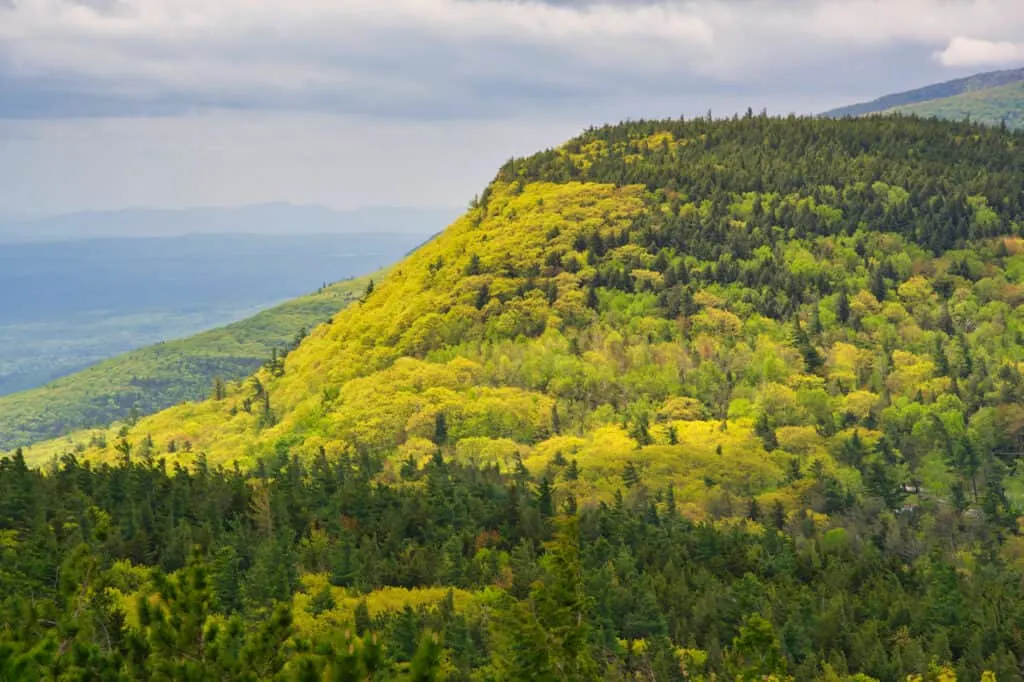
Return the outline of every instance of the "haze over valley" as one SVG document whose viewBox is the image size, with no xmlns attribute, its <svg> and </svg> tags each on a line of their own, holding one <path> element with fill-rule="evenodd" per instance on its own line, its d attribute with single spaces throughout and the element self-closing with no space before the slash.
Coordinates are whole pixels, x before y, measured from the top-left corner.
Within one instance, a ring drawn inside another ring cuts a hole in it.
<svg viewBox="0 0 1024 682">
<path fill-rule="evenodd" d="M 316 291 L 324 284 L 371 272 L 396 260 L 445 226 L 443 212 L 395 211 L 384 220 L 352 221 L 334 234 L 294 232 L 306 228 L 322 231 L 331 226 L 325 221 L 275 223 L 232 222 L 237 234 L 210 234 L 196 229 L 204 225 L 221 231 L 228 224 L 170 220 L 143 236 L 98 237 L 103 234 L 126 235 L 142 212 L 132 212 L 132 222 L 96 219 L 86 222 L 63 218 L 45 222 L 55 232 L 7 235 L 16 241 L 0 244 L 0 372 L 0 395 L 28 389 L 115 355 L 150 344 L 183 337 L 239 320 L 287 299 Z M 280 214 L 301 218 L 303 211 L 275 211 Z M 263 228 L 264 234 L 245 234 L 241 230 Z M 250 209 L 230 212 L 237 216 L 258 213 Z M 49 235 L 54 241 L 20 241 Z M 67 240 L 73 235 L 94 236 L 90 239 Z M 148 236 L 154 234 L 178 232 L 182 236 Z M 370 230 L 358 232 L 361 224 Z"/>
</svg>

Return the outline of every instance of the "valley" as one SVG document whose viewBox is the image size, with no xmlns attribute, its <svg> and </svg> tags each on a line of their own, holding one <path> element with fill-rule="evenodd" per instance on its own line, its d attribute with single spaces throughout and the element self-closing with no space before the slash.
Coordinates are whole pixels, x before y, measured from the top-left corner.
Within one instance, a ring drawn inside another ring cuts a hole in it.
<svg viewBox="0 0 1024 682">
<path fill-rule="evenodd" d="M 368 272 L 394 261 L 428 236 L 383 233 L 379 235 L 357 234 L 344 237 L 319 235 L 267 236 L 189 236 L 162 238 L 11 244 L 0 246 L 0 289 L 8 293 L 0 301 L 0 395 L 32 388 L 106 358 L 158 342 L 180 338 L 245 318 L 270 306 L 318 289 L 321 285 Z"/>
</svg>

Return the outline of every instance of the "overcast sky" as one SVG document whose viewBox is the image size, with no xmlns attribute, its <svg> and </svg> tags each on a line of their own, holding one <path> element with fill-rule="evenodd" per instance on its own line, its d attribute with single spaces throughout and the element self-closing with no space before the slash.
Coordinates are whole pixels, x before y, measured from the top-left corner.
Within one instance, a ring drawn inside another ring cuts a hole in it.
<svg viewBox="0 0 1024 682">
<path fill-rule="evenodd" d="M 1024 65 L 1024 3 L 1020 0 L 607 0 L 0 0 L 0 215 L 138 206 L 229 205 L 270 201 L 318 203 L 341 208 L 370 205 L 461 206 L 480 190 L 506 158 L 555 144 L 591 124 L 635 118 L 766 108 L 773 113 L 812 112 L 979 71 Z"/>
</svg>

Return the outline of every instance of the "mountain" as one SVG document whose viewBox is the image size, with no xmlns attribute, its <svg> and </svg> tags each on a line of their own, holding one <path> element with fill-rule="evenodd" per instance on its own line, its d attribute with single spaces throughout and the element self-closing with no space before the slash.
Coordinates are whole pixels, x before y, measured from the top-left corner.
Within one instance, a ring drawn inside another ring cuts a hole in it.
<svg viewBox="0 0 1024 682">
<path fill-rule="evenodd" d="M 927 118 L 937 118 L 949 120 L 969 120 L 980 123 L 997 126 L 1005 124 L 1009 129 L 1024 129 L 1024 81 L 1002 86 L 965 93 L 957 96 L 926 102 L 902 106 L 892 110 L 893 113 L 911 114 Z"/>
<path fill-rule="evenodd" d="M 150 414 L 187 400 L 199 400 L 213 393 L 217 379 L 229 383 L 243 379 L 278 354 L 282 356 L 308 330 L 321 324 L 361 295 L 372 278 L 381 274 L 332 283 L 315 293 L 292 300 L 235 323 L 183 339 L 159 343 L 109 359 L 35 389 L 0 397 L 0 448 L 8 449 L 52 438 L 83 428 L 108 425 L 118 420 Z"/>
<path fill-rule="evenodd" d="M 37 218 L 0 218 L 0 243 L 111 238 L 225 234 L 289 235 L 302 234 L 389 233 L 400 232 L 427 236 L 437 231 L 439 225 L 447 225 L 459 212 L 455 209 L 426 209 L 382 206 L 347 210 L 335 210 L 320 206 L 272 203 L 237 207 L 205 207 L 182 209 L 159 209 L 137 208 L 109 211 L 82 212 Z"/>
<path fill-rule="evenodd" d="M 312 456 L 321 445 L 384 452 L 424 447 L 436 414 L 447 414 L 452 440 L 473 439 L 474 447 L 544 459 L 556 404 L 564 427 L 587 435 L 571 447 L 598 446 L 611 432 L 591 426 L 640 419 L 633 406 L 643 402 L 652 421 L 676 394 L 694 400 L 694 414 L 722 418 L 757 414 L 771 385 L 793 400 L 807 370 L 795 359 L 792 324 L 815 311 L 827 317 L 840 292 L 866 306 L 862 314 L 881 311 L 891 288 L 911 281 L 940 312 L 932 278 L 910 281 L 917 271 L 941 272 L 952 267 L 944 253 L 974 239 L 1012 233 L 1021 199 L 1013 138 L 985 131 L 976 145 L 962 149 L 948 136 L 977 127 L 907 121 L 788 123 L 753 118 L 737 123 L 646 123 L 594 131 L 562 148 L 507 165 L 474 209 L 400 265 L 366 302 L 341 314 L 291 355 L 281 376 L 263 376 L 257 396 L 247 386 L 222 401 L 178 408 L 143 421 L 133 433 L 194 441 L 212 462 L 253 464 L 286 442 L 290 450 Z M 767 374 L 744 372 L 729 396 L 720 393 L 725 374 L 738 371 L 731 348 L 705 349 L 718 364 L 701 359 L 701 343 L 753 324 L 760 334 L 744 341 L 780 365 Z M 897 135 L 881 161 L 864 166 L 863 136 Z M 821 340 L 824 359 L 837 343 L 869 346 L 882 338 L 837 331 Z M 907 362 L 929 362 L 934 350 L 903 344 Z M 266 397 L 264 413 L 238 409 L 242 401 Z M 894 386 L 855 381 L 875 398 Z M 841 253 L 853 248 L 874 251 L 857 264 Z M 813 136 L 819 131 L 837 150 L 827 155 Z M 804 422 L 811 417 L 795 406 L 786 421 Z M 755 139 L 766 139 L 770 153 L 757 157 Z M 874 304 L 862 291 L 867 280 L 875 281 Z M 446 390 L 423 395 L 409 390 L 437 385 Z M 918 160 L 893 158 L 912 148 Z M 823 376 L 822 390 L 839 378 Z M 998 271 L 1010 287 L 1015 275 Z M 687 328 L 675 329 L 682 314 Z"/>
<path fill-rule="evenodd" d="M 394 262 L 426 238 L 418 233 L 375 232 L 371 233 L 267 235 L 226 234 L 94 239 L 4 244 L 0 250 L 0 290 L 9 293 L 0 297 L 0 395 L 30 389 L 117 355 L 165 340 L 182 338 L 249 317 L 259 311 L 317 289 L 321 284 L 364 274 Z"/>
<path fill-rule="evenodd" d="M 843 119 L 749 116 L 732 120 L 640 121 L 593 129 L 555 149 L 509 161 L 464 215 L 278 362 L 210 400 L 179 405 L 132 423 L 30 448 L 0 465 L 2 592 L 11 596 L 7 651 L 24 666 L 104 666 L 135 677 L 245 679 L 237 664 L 259 679 L 438 679 L 539 680 L 792 680 L 1021 679 L 1024 553 L 1018 522 L 1024 501 L 1024 275 L 1022 134 L 973 124 L 898 117 Z M 57 614 L 45 619 L 17 617 L 34 609 Z"/>
<path fill-rule="evenodd" d="M 954 120 L 962 120 L 968 117 L 979 122 L 996 123 L 1006 119 L 1008 125 L 1020 127 L 1022 115 L 1021 85 L 1024 80 L 1024 68 L 982 73 L 913 90 L 884 96 L 870 102 L 856 104 L 832 110 L 823 115 L 830 117 L 859 116 L 874 113 L 902 111 L 928 117 L 936 117 Z"/>
</svg>

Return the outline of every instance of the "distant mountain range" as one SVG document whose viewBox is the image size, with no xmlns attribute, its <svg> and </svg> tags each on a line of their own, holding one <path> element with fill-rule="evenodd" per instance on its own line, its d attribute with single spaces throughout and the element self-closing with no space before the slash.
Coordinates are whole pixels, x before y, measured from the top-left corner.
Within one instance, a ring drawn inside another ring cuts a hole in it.
<svg viewBox="0 0 1024 682">
<path fill-rule="evenodd" d="M 175 236 L 198 234 L 235 234 L 240 233 L 270 235 L 326 233 L 330 234 L 387 232 L 430 235 L 456 218 L 462 209 L 429 209 L 394 207 L 370 207 L 343 211 L 315 205 L 297 205 L 285 203 L 270 203 L 237 207 L 207 207 L 180 209 L 135 208 L 111 211 L 80 212 L 33 219 L 0 218 L 0 243 L 72 240 L 92 238 Z"/>
<path fill-rule="evenodd" d="M 1024 68 L 983 73 L 899 93 L 886 95 L 870 102 L 854 104 L 829 111 L 823 115 L 830 117 L 857 116 L 875 113 L 902 113 L 953 120 L 970 119 L 977 122 L 994 125 L 1005 123 L 1007 127 L 1019 129 L 1024 128 Z"/>
</svg>

